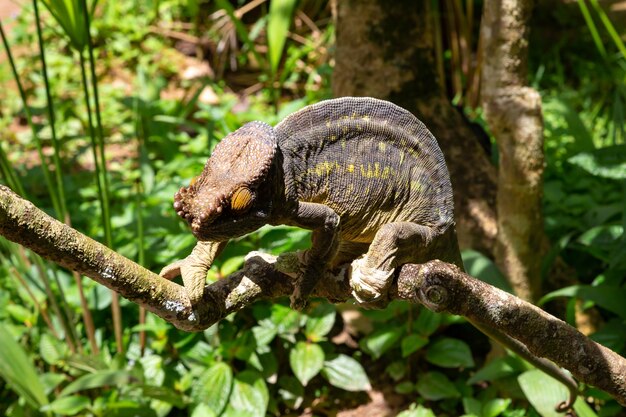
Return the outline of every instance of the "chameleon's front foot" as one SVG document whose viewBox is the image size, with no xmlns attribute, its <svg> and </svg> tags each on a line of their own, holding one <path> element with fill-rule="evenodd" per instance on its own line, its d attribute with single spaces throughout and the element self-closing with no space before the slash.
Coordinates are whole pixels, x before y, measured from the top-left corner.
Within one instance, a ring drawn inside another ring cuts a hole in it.
<svg viewBox="0 0 626 417">
<path fill-rule="evenodd" d="M 195 246 L 190 255 L 163 268 L 159 275 L 167 279 L 172 279 L 178 276 L 182 276 L 183 284 L 193 310 L 200 311 L 208 306 L 203 305 L 203 298 L 206 281 L 206 275 L 212 264 L 214 259 L 225 246 L 226 242 L 216 242 L 200 241 Z"/>
<path fill-rule="evenodd" d="M 176 278 L 178 276 L 182 276 L 184 288 L 193 310 L 197 310 L 201 305 L 206 277 L 208 269 L 202 265 L 198 265 L 198 262 L 195 262 L 191 255 L 186 258 L 177 261 L 164 267 L 158 275 L 169 280 Z"/>
<path fill-rule="evenodd" d="M 366 307 L 377 308 L 384 308 L 387 302 L 387 292 L 392 282 L 393 278 L 394 270 L 386 271 L 379 269 L 366 266 L 366 258 L 362 257 L 352 262 L 350 278 L 350 283 L 352 290 L 352 294 L 358 303 Z"/>
</svg>

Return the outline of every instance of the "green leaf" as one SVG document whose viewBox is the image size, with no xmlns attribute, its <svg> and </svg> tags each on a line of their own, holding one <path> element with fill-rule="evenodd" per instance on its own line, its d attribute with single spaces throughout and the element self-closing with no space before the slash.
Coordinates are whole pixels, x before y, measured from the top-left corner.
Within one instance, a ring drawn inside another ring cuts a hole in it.
<svg viewBox="0 0 626 417">
<path fill-rule="evenodd" d="M 289 359 L 291 367 L 295 375 L 302 384 L 304 386 L 306 386 L 310 380 L 320 372 L 324 364 L 324 353 L 321 347 L 315 343 L 299 342 L 290 351 Z"/>
<path fill-rule="evenodd" d="M 278 393 L 281 398 L 289 408 L 294 409 L 298 409 L 303 401 L 304 392 L 304 388 L 297 379 L 291 376 L 282 376 L 279 380 L 279 387 Z"/>
<path fill-rule="evenodd" d="M 462 400 L 464 412 L 467 415 L 482 416 L 482 404 L 479 400 L 472 398 L 468 397 L 464 397 Z"/>
<path fill-rule="evenodd" d="M 143 396 L 158 400 L 162 403 L 166 403 L 183 409 L 186 405 L 185 399 L 183 395 L 171 388 L 165 386 L 161 386 L 139 385 L 142 391 Z"/>
<path fill-rule="evenodd" d="M 594 150 L 590 152 L 583 152 L 568 159 L 569 162 L 581 168 L 591 174 L 598 177 L 610 179 L 621 180 L 626 179 L 626 144 L 609 146 Z"/>
<path fill-rule="evenodd" d="M 482 417 L 496 417 L 502 413 L 508 408 L 511 403 L 511 399 L 506 399 L 496 398 L 488 401 L 483 405 L 482 410 Z"/>
<path fill-rule="evenodd" d="M 429 400 L 435 401 L 448 398 L 459 398 L 462 396 L 454 384 L 442 373 L 438 372 L 428 372 L 419 377 L 416 387 L 419 394 L 426 399 Z"/>
<path fill-rule="evenodd" d="M 542 417 L 558 417 L 564 415 L 555 410 L 555 406 L 568 399 L 568 390 L 565 385 L 536 368 L 525 372 L 518 376 L 518 382 L 527 399 Z"/>
<path fill-rule="evenodd" d="M 394 389 L 397 393 L 404 395 L 406 395 L 414 391 L 415 387 L 413 383 L 409 381 L 405 381 L 396 385 Z"/>
<path fill-rule="evenodd" d="M 89 398 L 84 396 L 70 396 L 68 397 L 61 397 L 57 399 L 51 403 L 41 408 L 41 411 L 49 411 L 66 416 L 74 415 L 78 413 L 86 408 L 90 406 L 91 402 Z"/>
<path fill-rule="evenodd" d="M 492 260 L 481 253 L 473 250 L 464 250 L 462 253 L 463 262 L 469 275 L 473 276 L 487 283 L 510 293 L 512 293 L 512 288 L 505 277 Z"/>
<path fill-rule="evenodd" d="M 513 358 L 509 357 L 502 358 L 497 358 L 490 362 L 478 371 L 467 380 L 467 384 L 475 384 L 482 381 L 491 382 L 504 377 L 510 376 L 516 373 L 517 371 L 511 363 Z"/>
<path fill-rule="evenodd" d="M 393 327 L 391 328 L 383 328 L 375 331 L 371 334 L 361 340 L 359 344 L 362 349 L 371 355 L 376 359 L 380 358 L 386 351 L 393 347 L 402 336 L 404 329 L 401 327 Z"/>
<path fill-rule="evenodd" d="M 217 414 L 207 405 L 203 403 L 200 403 L 194 408 L 192 414 L 191 412 L 191 417 L 217 417 Z"/>
<path fill-rule="evenodd" d="M 43 405 L 48 404 L 48 400 L 44 392 L 44 388 L 39 379 L 37 370 L 31 362 L 24 348 L 13 339 L 9 330 L 6 326 L 0 324 L 0 332 L 3 336 L 0 339 L 0 377 L 6 381 L 9 386 L 33 408 L 38 409 Z"/>
<path fill-rule="evenodd" d="M 244 371 L 236 375 L 229 402 L 223 416 L 236 416 L 265 417 L 269 400 L 269 393 L 265 382 L 259 373 L 252 371 Z"/>
<path fill-rule="evenodd" d="M 283 50 L 288 34 L 295 6 L 297 0 L 271 0 L 269 10 L 267 26 L 268 50 L 269 59 L 271 67 L 272 74 L 276 74 L 282 55 Z"/>
<path fill-rule="evenodd" d="M 406 361 L 394 361 L 386 367 L 386 371 L 394 381 L 398 381 L 403 378 L 406 373 L 407 367 Z"/>
<path fill-rule="evenodd" d="M 122 386 L 128 384 L 131 376 L 129 372 L 121 370 L 119 371 L 104 370 L 95 372 L 96 373 L 85 374 L 66 386 L 61 392 L 60 396 L 65 396 L 80 391 L 108 386 Z"/>
<path fill-rule="evenodd" d="M 580 116 L 580 112 L 574 109 L 567 101 L 557 98 L 546 100 L 544 111 L 549 111 L 564 118 L 567 125 L 567 132 L 571 135 L 574 140 L 574 143 L 567 146 L 570 148 L 568 154 L 591 151 L 595 148 L 591 131 L 585 124 Z"/>
<path fill-rule="evenodd" d="M 622 319 L 626 319 L 626 303 L 623 302 L 626 298 L 626 288 L 605 285 L 601 286 L 576 285 L 557 290 L 547 294 L 539 300 L 538 305 L 541 305 L 557 297 L 577 297 L 588 301 L 592 301 L 599 306 L 619 315 Z"/>
<path fill-rule="evenodd" d="M 279 304 L 273 304 L 271 307 L 271 314 L 270 319 L 280 335 L 285 335 L 294 334 L 298 331 L 299 327 L 300 316 L 299 313 L 286 306 Z"/>
<path fill-rule="evenodd" d="M 406 336 L 402 339 L 401 345 L 402 357 L 405 358 L 411 354 L 417 351 L 427 344 L 428 344 L 429 338 L 419 335 L 415 334 L 411 334 Z"/>
<path fill-rule="evenodd" d="M 43 0 L 42 2 L 50 12 L 57 22 L 62 28 L 64 33 L 68 37 L 73 48 L 80 52 L 87 46 L 87 39 L 86 23 L 84 17 L 83 3 L 79 0 Z"/>
<path fill-rule="evenodd" d="M 46 333 L 44 333 L 41 338 L 39 347 L 41 356 L 48 364 L 52 365 L 56 365 L 65 355 L 67 351 L 67 345 L 55 338 Z"/>
<path fill-rule="evenodd" d="M 322 375 L 328 380 L 331 385 L 349 391 L 363 391 L 371 389 L 369 380 L 361 364 L 351 357 L 343 354 L 340 354 L 332 359 L 325 361 L 322 371 Z"/>
<path fill-rule="evenodd" d="M 429 346 L 426 356 L 426 360 L 431 363 L 442 367 L 451 368 L 466 368 L 473 367 L 474 363 L 469 346 L 462 340 L 450 338 L 444 338 L 438 340 Z"/>
<path fill-rule="evenodd" d="M 252 330 L 256 344 L 257 348 L 266 346 L 270 344 L 277 334 L 277 330 L 276 327 L 271 327 L 268 325 L 261 324 L 253 327 Z"/>
<path fill-rule="evenodd" d="M 429 336 L 435 332 L 438 328 L 441 322 L 442 317 L 441 314 L 433 312 L 425 308 L 421 308 L 418 316 L 415 322 L 414 327 L 415 331 L 424 336 Z"/>
<path fill-rule="evenodd" d="M 324 340 L 325 336 L 330 332 L 335 322 L 336 310 L 335 306 L 325 302 L 318 305 L 308 314 L 308 318 L 306 322 L 304 333 L 307 338 L 311 341 L 316 342 Z"/>
<path fill-rule="evenodd" d="M 413 403 L 410 408 L 399 413 L 396 417 L 436 417 L 432 410 L 428 409 L 421 405 L 415 406 Z"/>
<path fill-rule="evenodd" d="M 224 409 L 230 397 L 233 383 L 233 375 L 231 367 L 227 364 L 223 362 L 217 362 L 201 374 L 197 382 L 193 387 L 190 395 L 196 404 L 202 403 L 207 405 L 215 414 L 219 415 Z"/>
</svg>

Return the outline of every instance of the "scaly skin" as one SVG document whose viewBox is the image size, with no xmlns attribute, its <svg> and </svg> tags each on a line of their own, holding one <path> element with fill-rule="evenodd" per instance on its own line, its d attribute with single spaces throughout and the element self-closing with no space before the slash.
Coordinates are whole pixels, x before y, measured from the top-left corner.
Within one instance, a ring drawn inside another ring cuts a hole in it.
<svg viewBox="0 0 626 417">
<path fill-rule="evenodd" d="M 200 176 L 188 187 L 183 187 L 175 196 L 174 208 L 189 224 L 199 243 L 190 256 L 165 268 L 160 274 L 170 279 L 181 273 L 192 304 L 201 309 L 206 272 L 227 241 L 253 231 L 266 224 L 289 224 L 312 230 L 312 246 L 303 256 L 302 269 L 292 299 L 292 306 L 301 310 L 325 269 L 352 261 L 351 282 L 354 297 L 364 306 L 383 307 L 387 302 L 387 291 L 392 281 L 395 268 L 407 263 L 420 263 L 437 258 L 463 268 L 454 228 L 452 188 L 443 155 L 433 135 L 409 112 L 388 102 L 371 98 L 346 97 L 322 102 L 305 108 L 289 116 L 274 128 L 259 122 L 249 123 L 226 137 L 218 144 Z"/>
</svg>

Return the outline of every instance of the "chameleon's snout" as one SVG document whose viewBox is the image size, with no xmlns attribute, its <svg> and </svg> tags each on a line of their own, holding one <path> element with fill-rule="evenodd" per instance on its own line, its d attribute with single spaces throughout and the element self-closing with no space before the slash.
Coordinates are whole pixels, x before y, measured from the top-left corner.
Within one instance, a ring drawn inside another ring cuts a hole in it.
<svg viewBox="0 0 626 417">
<path fill-rule="evenodd" d="M 206 196 L 201 196 L 199 192 L 190 190 L 191 187 L 183 187 L 175 194 L 173 206 L 179 216 L 187 221 L 191 227 L 194 234 L 198 233 L 222 213 L 222 200 L 224 199 L 222 195 Z"/>
</svg>

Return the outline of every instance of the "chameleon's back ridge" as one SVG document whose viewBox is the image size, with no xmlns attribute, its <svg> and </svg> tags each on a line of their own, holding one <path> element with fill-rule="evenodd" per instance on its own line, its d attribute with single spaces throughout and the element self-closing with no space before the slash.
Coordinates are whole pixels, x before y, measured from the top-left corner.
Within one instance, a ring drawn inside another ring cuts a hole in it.
<svg viewBox="0 0 626 417">
<path fill-rule="evenodd" d="M 372 227 L 391 221 L 410 221 L 431 226 L 442 226 L 453 223 L 453 206 L 452 189 L 444 158 L 435 138 L 421 121 L 406 110 L 389 102 L 371 98 L 346 97 L 325 101 L 309 106 L 287 117 L 275 127 L 280 149 L 283 153 L 287 187 L 301 199 L 330 205 L 341 216 L 348 215 L 348 229 L 360 218 L 369 217 Z M 361 234 L 370 234 L 376 230 L 362 230 Z"/>
</svg>

